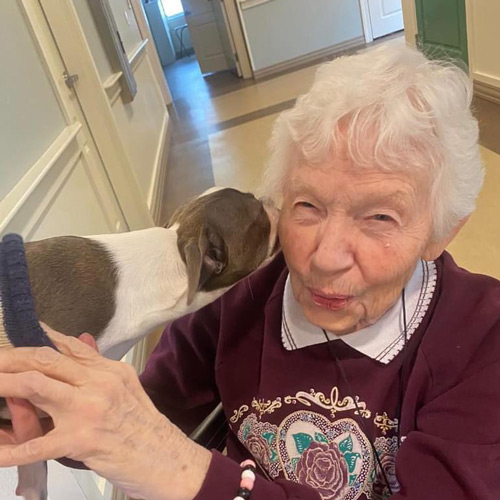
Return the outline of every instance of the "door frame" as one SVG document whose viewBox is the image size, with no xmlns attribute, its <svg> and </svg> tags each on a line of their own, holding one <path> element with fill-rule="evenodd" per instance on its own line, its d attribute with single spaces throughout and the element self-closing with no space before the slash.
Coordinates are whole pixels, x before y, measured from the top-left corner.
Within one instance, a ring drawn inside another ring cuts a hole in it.
<svg viewBox="0 0 500 500">
<path fill-rule="evenodd" d="M 369 7 L 368 0 L 359 0 L 360 10 L 363 28 L 363 31 L 365 39 L 365 43 L 371 43 L 373 40 L 373 35 Z"/>
<path fill-rule="evenodd" d="M 238 77 L 242 78 L 242 73 L 236 48 L 232 31 L 230 26 L 224 1 L 220 0 L 219 4 L 220 12 L 222 16 L 222 20 L 228 41 L 231 54 L 230 53 L 231 58 L 234 62 L 234 69 L 230 65 L 230 70 L 235 69 Z M 215 14 L 216 7 L 215 6 L 217 2 L 215 3 L 212 2 L 212 5 L 216 19 L 217 24 L 217 14 Z M 221 39 L 223 46 L 225 45 L 223 39 L 224 35 L 221 34 Z"/>
<path fill-rule="evenodd" d="M 404 27 L 405 38 L 408 45 L 415 47 L 417 46 L 416 38 L 418 34 L 417 18 L 416 11 L 415 0 L 402 0 L 403 15 Z"/>
<path fill-rule="evenodd" d="M 253 73 L 248 48 L 246 42 L 246 38 L 244 34 L 236 3 L 237 0 L 219 0 L 223 5 L 223 11 L 225 11 L 227 18 L 229 34 L 233 41 L 242 76 L 243 79 L 253 78 Z"/>
<path fill-rule="evenodd" d="M 224 15 L 220 10 L 224 11 L 224 6 L 221 0 L 181 0 L 183 10 L 190 37 L 200 69 L 201 73 L 205 74 L 228 70 L 234 71 L 238 57 L 232 48 L 230 40 L 231 32 Z M 217 12 L 214 2 L 220 2 Z M 210 50 L 206 50 L 207 46 L 210 46 Z"/>
</svg>

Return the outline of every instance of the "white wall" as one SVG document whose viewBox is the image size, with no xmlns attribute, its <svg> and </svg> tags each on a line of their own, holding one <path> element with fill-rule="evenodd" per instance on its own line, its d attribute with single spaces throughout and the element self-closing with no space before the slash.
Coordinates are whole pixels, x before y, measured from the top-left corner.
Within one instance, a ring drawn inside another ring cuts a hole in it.
<svg viewBox="0 0 500 500">
<path fill-rule="evenodd" d="M 158 161 L 159 152 L 165 133 L 164 127 L 168 118 L 168 114 L 156 82 L 150 62 L 147 58 L 143 57 L 136 67 L 134 74 L 138 89 L 135 99 L 129 103 L 123 103 L 120 98 L 114 102 L 112 108 L 120 130 L 124 145 L 132 164 L 137 181 L 146 199 L 150 202 L 151 189 L 155 179 L 155 170 L 159 168 Z"/>
<path fill-rule="evenodd" d="M 500 39 L 500 2 L 497 0 L 466 0 L 467 12 L 467 21 L 469 56 L 469 61 L 471 76 L 477 81 L 500 89 L 500 59 L 499 55 Z"/>
<path fill-rule="evenodd" d="M 296 58 L 363 36 L 359 0 L 273 0 L 268 2 L 242 11 L 247 38 L 253 64 L 253 69 L 257 71 Z"/>
<path fill-rule="evenodd" d="M 21 11 L 16 1 L 0 1 L 0 66 L 1 70 L 0 77 L 0 201 L 4 198 L 62 131 L 66 125 L 63 115 Z"/>
<path fill-rule="evenodd" d="M 151 208 L 151 198 L 157 172 L 164 140 L 168 121 L 168 113 L 152 67 L 145 50 L 137 61 L 131 64 L 137 86 L 137 94 L 132 102 L 126 104 L 120 97 L 112 102 L 112 107 L 115 118 L 118 125 L 124 146 L 131 161 L 135 176 L 145 198 Z M 121 37 L 124 43 L 129 59 L 142 41 L 137 23 L 132 11 L 128 9 L 128 0 L 111 0 L 111 4 Z M 149 44 L 153 45 L 153 40 L 149 40 Z"/>
</svg>

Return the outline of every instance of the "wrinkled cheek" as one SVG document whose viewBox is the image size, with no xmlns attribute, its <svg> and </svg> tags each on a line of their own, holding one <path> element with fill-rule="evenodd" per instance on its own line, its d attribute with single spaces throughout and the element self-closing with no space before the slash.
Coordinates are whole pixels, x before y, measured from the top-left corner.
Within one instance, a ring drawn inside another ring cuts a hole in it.
<svg viewBox="0 0 500 500">
<path fill-rule="evenodd" d="M 394 286 L 396 287 L 405 282 L 406 278 L 410 277 L 414 269 L 419 257 L 414 249 L 401 248 L 400 246 L 393 245 L 389 247 L 381 249 L 374 249 L 371 253 L 365 252 L 363 258 L 358 261 L 363 274 L 364 280 L 372 287 L 387 290 Z"/>
<path fill-rule="evenodd" d="M 398 280 L 393 280 L 386 284 L 373 288 L 367 295 L 363 302 L 364 304 L 366 320 L 368 324 L 372 324 L 379 320 L 383 314 L 396 303 L 401 293 L 405 280 L 400 279 Z"/>
<path fill-rule="evenodd" d="M 280 235 L 280 242 L 288 267 L 292 270 L 296 270 L 302 273 L 307 270 L 309 258 L 308 259 L 309 249 L 308 240 L 299 232 L 286 229 Z"/>
</svg>

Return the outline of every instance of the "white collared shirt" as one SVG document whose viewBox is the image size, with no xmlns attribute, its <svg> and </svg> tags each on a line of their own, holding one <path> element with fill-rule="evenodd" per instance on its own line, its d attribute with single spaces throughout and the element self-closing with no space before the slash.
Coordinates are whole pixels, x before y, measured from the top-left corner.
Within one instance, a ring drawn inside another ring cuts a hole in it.
<svg viewBox="0 0 500 500">
<path fill-rule="evenodd" d="M 338 336 L 328 331 L 329 340 L 339 339 L 361 353 L 377 361 L 387 364 L 402 350 L 404 343 L 403 309 L 401 300 L 398 300 L 376 323 L 353 333 Z M 436 263 L 431 261 L 420 261 L 405 288 L 405 297 L 407 328 L 407 339 L 409 340 L 422 321 L 428 309 L 436 287 L 437 276 Z M 321 328 L 312 324 L 305 318 L 300 305 L 294 297 L 288 275 L 284 290 L 282 322 L 282 340 L 284 347 L 288 350 L 295 350 L 327 341 Z"/>
</svg>

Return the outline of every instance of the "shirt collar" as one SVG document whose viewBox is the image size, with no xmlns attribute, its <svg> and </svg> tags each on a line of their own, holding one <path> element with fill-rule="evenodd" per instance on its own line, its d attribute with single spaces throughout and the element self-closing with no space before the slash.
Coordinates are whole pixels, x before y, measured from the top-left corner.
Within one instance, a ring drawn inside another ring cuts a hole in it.
<svg viewBox="0 0 500 500">
<path fill-rule="evenodd" d="M 330 332 L 328 334 L 329 340 L 337 339 L 342 341 L 361 353 L 377 361 L 387 364 L 402 350 L 404 342 L 403 310 L 401 300 L 398 300 L 395 305 L 386 312 L 378 322 L 363 329 L 349 334 L 338 336 Z M 303 314 L 302 309 L 293 294 L 288 275 L 285 286 L 283 300 L 282 329 L 282 342 L 286 350 L 294 350 L 317 344 L 323 343 L 327 341 L 321 328 L 310 323 Z M 405 288 L 405 296 L 407 327 L 407 339 L 409 339 L 421 323 L 428 309 L 436 287 L 437 273 L 435 262 L 425 261 L 420 261 Z"/>
</svg>

